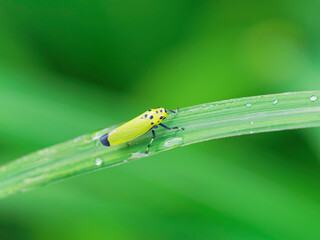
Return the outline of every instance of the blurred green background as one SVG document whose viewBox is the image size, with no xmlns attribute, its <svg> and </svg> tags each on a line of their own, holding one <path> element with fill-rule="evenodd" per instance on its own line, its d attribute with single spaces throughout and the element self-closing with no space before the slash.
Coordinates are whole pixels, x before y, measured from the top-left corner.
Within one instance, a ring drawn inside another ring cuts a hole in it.
<svg viewBox="0 0 320 240">
<path fill-rule="evenodd" d="M 320 89 L 320 2 L 313 0 L 224 1 L 194 0 L 109 0 L 101 1 L 51 0 L 43 1 L 21 0 L 0 0 L 0 165 L 25 154 L 129 119 L 151 107 L 163 106 L 171 109 L 238 97 L 292 91 Z M 292 239 L 319 239 L 320 233 L 320 129 L 310 129 L 252 135 L 205 142 L 167 152 L 120 166 L 78 177 L 0 201 L 0 240 L 61 239 Z"/>
</svg>

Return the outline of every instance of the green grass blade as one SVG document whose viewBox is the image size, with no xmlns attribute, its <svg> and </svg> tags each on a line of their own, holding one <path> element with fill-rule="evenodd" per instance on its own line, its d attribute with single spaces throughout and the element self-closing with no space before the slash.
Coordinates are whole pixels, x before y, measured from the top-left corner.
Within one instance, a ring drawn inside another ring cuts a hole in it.
<svg viewBox="0 0 320 240">
<path fill-rule="evenodd" d="M 301 128 L 320 126 L 320 102 L 316 96 L 320 97 L 320 91 L 310 91 L 306 92 L 295 92 L 242 98 L 204 104 L 182 109 L 176 114 L 172 114 L 163 122 L 170 127 L 177 126 L 185 127 L 186 131 L 173 130 L 169 131 L 160 127 L 156 131 L 156 138 L 150 149 L 150 155 L 178 147 L 217 138 L 256 133 Z M 149 132 L 131 142 L 129 148 L 126 143 L 112 147 L 105 147 L 100 144 L 99 137 L 118 126 L 113 126 L 108 128 L 41 150 L 16 160 L 0 168 L 0 197 L 5 197 L 15 193 L 22 192 L 41 186 L 63 180 L 69 177 L 118 165 L 147 156 L 143 154 L 153 134 Z"/>
</svg>

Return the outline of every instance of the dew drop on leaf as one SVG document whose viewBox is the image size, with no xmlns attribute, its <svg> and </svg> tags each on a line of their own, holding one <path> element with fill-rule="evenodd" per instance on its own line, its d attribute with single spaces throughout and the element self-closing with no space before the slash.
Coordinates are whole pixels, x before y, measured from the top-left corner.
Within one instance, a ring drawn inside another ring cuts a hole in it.
<svg viewBox="0 0 320 240">
<path fill-rule="evenodd" d="M 97 167 L 98 166 L 102 164 L 102 159 L 101 158 L 97 158 L 94 163 Z"/>
<path fill-rule="evenodd" d="M 314 102 L 315 101 L 318 99 L 317 96 L 313 95 L 310 97 L 310 101 Z"/>
</svg>

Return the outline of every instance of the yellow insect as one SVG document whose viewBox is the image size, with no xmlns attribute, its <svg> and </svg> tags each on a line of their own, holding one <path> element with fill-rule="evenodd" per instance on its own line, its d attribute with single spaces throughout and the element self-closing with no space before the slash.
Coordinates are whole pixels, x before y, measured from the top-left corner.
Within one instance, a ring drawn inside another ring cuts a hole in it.
<svg viewBox="0 0 320 240">
<path fill-rule="evenodd" d="M 155 109 L 151 109 L 145 112 L 137 117 L 100 137 L 101 143 L 105 146 L 113 146 L 124 143 L 128 142 L 136 138 L 149 131 L 152 131 L 153 136 L 147 148 L 145 153 L 147 154 L 149 150 L 150 146 L 155 138 L 155 133 L 154 129 L 156 129 L 159 125 L 169 130 L 176 129 L 184 130 L 184 128 L 179 127 L 175 127 L 171 128 L 166 126 L 161 123 L 167 116 L 167 112 L 177 113 L 178 109 L 175 111 L 159 107 Z"/>
</svg>

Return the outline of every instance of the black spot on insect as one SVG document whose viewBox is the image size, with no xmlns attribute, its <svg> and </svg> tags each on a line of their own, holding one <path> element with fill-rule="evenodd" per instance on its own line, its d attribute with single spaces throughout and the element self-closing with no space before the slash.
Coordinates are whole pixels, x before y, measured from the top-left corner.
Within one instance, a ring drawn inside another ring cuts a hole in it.
<svg viewBox="0 0 320 240">
<path fill-rule="evenodd" d="M 162 110 L 159 111 L 162 112 Z"/>
<path fill-rule="evenodd" d="M 156 111 L 157 114 L 160 112 Z"/>
<path fill-rule="evenodd" d="M 163 119 L 163 116 L 160 116 L 160 119 Z"/>
<path fill-rule="evenodd" d="M 149 118 L 152 119 L 153 119 L 153 118 L 152 114 Z"/>
<path fill-rule="evenodd" d="M 151 111 L 151 109 L 147 110 L 150 111 Z"/>
<path fill-rule="evenodd" d="M 151 122 L 151 126 L 152 125 L 155 123 Z"/>
<path fill-rule="evenodd" d="M 147 117 L 149 115 L 145 114 L 144 117 Z"/>
</svg>

